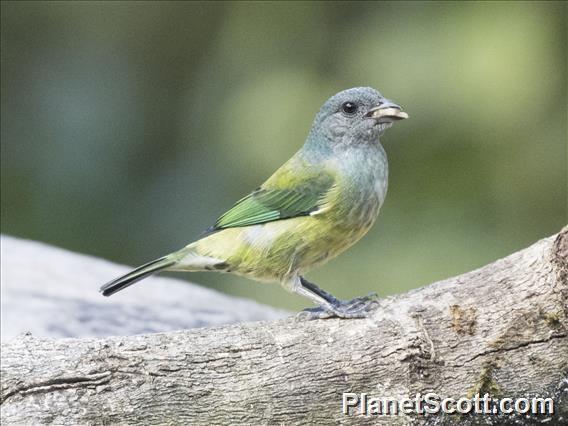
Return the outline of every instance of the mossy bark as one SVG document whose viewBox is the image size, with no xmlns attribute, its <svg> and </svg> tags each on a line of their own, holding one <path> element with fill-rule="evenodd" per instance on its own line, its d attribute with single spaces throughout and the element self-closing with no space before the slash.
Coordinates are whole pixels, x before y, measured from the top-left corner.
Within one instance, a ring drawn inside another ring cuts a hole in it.
<svg viewBox="0 0 568 426">
<path fill-rule="evenodd" d="M 430 392 L 456 398 L 477 392 L 510 397 L 555 397 L 555 422 L 567 414 L 566 387 L 568 372 L 568 228 L 559 234 L 542 240 L 528 248 L 472 272 L 382 300 L 379 309 L 369 319 L 300 322 L 293 318 L 269 322 L 249 323 L 160 334 L 94 339 L 46 339 L 24 336 L 2 345 L 2 424 L 333 424 L 429 423 L 444 424 L 502 424 L 507 422 L 547 420 L 543 417 L 481 416 L 428 416 L 370 417 L 342 414 L 342 392 L 366 393 L 379 397 L 398 397 Z"/>
</svg>

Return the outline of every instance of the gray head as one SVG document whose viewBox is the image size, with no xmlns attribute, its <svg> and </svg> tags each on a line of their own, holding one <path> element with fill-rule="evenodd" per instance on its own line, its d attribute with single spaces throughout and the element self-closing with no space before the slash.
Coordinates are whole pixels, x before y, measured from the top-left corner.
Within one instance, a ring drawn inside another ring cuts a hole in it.
<svg viewBox="0 0 568 426">
<path fill-rule="evenodd" d="M 345 90 L 336 94 L 326 101 L 316 116 L 311 133 L 317 138 L 324 137 L 333 143 L 344 143 L 348 144 L 377 142 L 379 136 L 397 120 L 408 118 L 408 114 L 402 111 L 400 106 L 385 98 L 375 89 L 368 87 L 360 87 Z"/>
</svg>

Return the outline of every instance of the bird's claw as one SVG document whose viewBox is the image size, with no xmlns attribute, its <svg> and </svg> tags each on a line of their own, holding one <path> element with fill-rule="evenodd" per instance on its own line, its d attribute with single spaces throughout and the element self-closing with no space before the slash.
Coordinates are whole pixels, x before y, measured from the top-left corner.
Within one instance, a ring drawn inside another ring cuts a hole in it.
<svg viewBox="0 0 568 426">
<path fill-rule="evenodd" d="M 309 320 L 335 318 L 341 318 L 345 319 L 356 318 L 365 318 L 370 316 L 379 306 L 378 296 L 376 293 L 372 293 L 367 296 L 360 297 L 347 301 L 337 301 L 337 304 L 306 309 L 298 313 L 296 318 L 300 320 Z"/>
</svg>

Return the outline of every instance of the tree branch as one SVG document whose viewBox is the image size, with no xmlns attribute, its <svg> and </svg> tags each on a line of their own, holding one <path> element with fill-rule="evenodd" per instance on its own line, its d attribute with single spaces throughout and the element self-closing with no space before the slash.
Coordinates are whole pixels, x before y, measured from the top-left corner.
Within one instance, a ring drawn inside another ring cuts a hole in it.
<svg viewBox="0 0 568 426">
<path fill-rule="evenodd" d="M 2 372 L 1 415 L 5 424 L 254 424 L 407 423 L 413 415 L 365 417 L 354 411 L 349 415 L 342 414 L 342 392 L 394 398 L 429 392 L 456 398 L 485 392 L 497 397 L 555 397 L 555 420 L 567 414 L 568 314 L 568 227 L 558 235 L 541 240 L 530 247 L 474 271 L 400 295 L 385 298 L 372 318 L 359 320 L 326 320 L 307 322 L 288 319 L 157 334 L 96 339 L 49 339 L 24 336 L 2 345 Z M 471 424 L 501 424 L 516 419 L 510 416 L 463 416 L 457 420 Z M 451 417 L 413 416 L 416 423 L 453 423 Z"/>
</svg>

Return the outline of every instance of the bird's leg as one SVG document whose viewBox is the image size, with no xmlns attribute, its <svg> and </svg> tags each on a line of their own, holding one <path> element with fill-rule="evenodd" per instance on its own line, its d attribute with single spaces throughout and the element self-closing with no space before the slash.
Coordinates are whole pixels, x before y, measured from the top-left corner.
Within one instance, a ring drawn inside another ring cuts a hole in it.
<svg viewBox="0 0 568 426">
<path fill-rule="evenodd" d="M 295 292 L 309 298 L 320 307 L 307 309 L 297 314 L 300 318 L 309 320 L 316 319 L 322 319 L 335 317 L 344 318 L 363 318 L 367 317 L 378 307 L 378 303 L 376 294 L 372 294 L 368 296 L 356 298 L 348 301 L 342 301 L 308 281 L 304 277 L 299 276 L 294 289 Z"/>
</svg>

